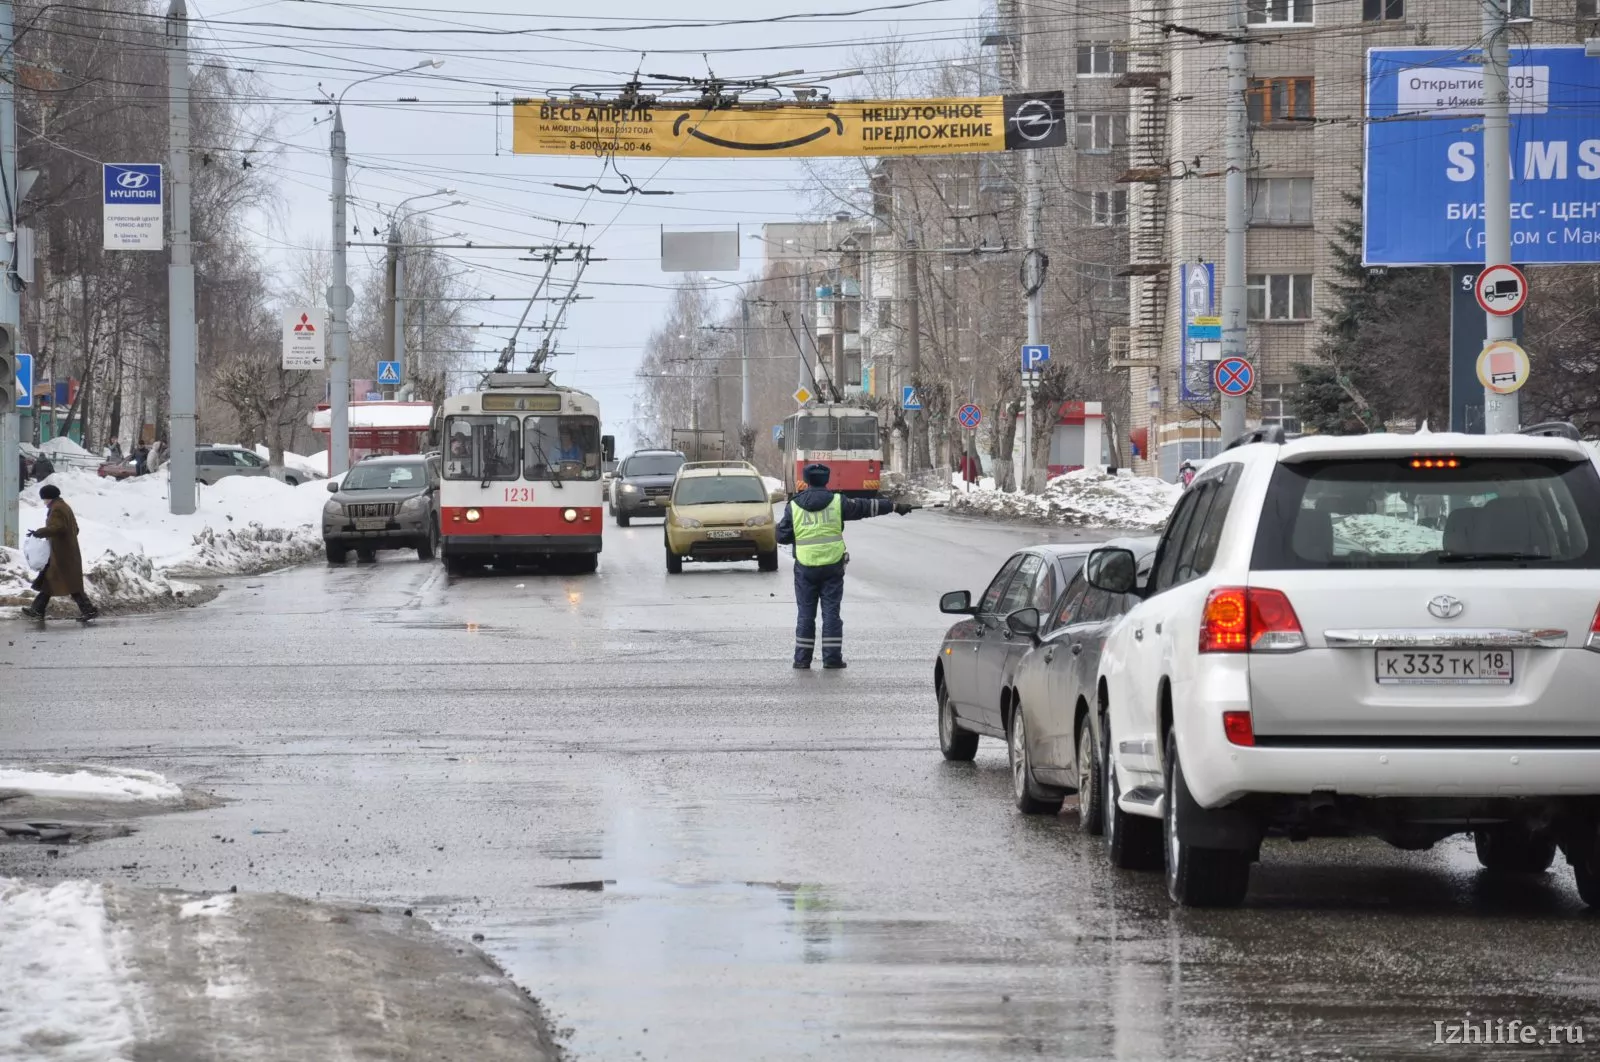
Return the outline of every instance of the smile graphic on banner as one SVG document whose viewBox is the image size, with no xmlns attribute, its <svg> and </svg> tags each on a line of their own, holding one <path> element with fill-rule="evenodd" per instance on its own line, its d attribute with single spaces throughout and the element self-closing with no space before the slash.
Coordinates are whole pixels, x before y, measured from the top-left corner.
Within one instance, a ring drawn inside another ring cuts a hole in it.
<svg viewBox="0 0 1600 1062">
<path fill-rule="evenodd" d="M 1056 91 L 991 97 L 769 105 L 741 105 L 715 109 L 655 104 L 626 107 L 602 102 L 517 100 L 513 112 L 513 149 L 516 154 L 715 158 L 885 156 L 981 153 L 1064 146 L 1067 140 L 1063 92 Z"/>
</svg>

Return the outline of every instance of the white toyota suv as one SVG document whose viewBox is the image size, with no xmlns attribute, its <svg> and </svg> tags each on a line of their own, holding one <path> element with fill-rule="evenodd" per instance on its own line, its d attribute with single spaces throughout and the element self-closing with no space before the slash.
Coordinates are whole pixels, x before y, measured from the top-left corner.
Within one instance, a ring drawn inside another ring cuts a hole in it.
<svg viewBox="0 0 1600 1062">
<path fill-rule="evenodd" d="M 1106 640 L 1097 681 L 1108 733 L 1103 745 L 1109 857 L 1122 868 L 1166 869 L 1169 895 L 1182 905 L 1215 906 L 1241 903 L 1264 836 L 1371 835 L 1408 850 L 1422 850 L 1455 833 L 1472 832 L 1480 862 L 1493 873 L 1541 873 L 1563 851 L 1586 904 L 1600 905 L 1600 474 L 1575 428 L 1551 423 L 1510 435 L 1431 434 L 1304 438 L 1285 443 L 1276 428 L 1249 433 L 1214 460 L 1179 500 L 1143 586 L 1127 550 L 1100 549 L 1084 568 L 1092 586 L 1141 597 Z"/>
</svg>

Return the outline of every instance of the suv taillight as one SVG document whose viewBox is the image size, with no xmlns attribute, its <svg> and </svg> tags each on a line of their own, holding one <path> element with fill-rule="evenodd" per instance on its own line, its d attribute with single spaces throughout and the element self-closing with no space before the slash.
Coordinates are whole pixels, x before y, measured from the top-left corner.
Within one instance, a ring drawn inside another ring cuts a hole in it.
<svg viewBox="0 0 1600 1062">
<path fill-rule="evenodd" d="M 1306 641 L 1293 607 L 1281 591 L 1261 588 L 1219 587 L 1208 596 L 1201 620 L 1199 652 L 1291 652 L 1305 648 Z"/>
<path fill-rule="evenodd" d="M 1592 620 L 1590 630 L 1584 647 L 1591 651 L 1600 652 L 1600 608 L 1598 608 Z"/>
</svg>

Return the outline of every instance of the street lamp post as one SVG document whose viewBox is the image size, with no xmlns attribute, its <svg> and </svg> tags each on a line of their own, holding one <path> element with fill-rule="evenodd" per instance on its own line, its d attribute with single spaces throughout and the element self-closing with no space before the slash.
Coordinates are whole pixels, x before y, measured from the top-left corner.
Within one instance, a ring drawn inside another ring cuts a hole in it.
<svg viewBox="0 0 1600 1062">
<path fill-rule="evenodd" d="M 404 208 L 410 202 L 435 196 L 456 194 L 454 187 L 412 196 L 402 200 L 391 214 L 388 238 L 388 292 L 390 303 L 390 313 L 386 328 L 392 360 L 399 366 L 402 380 L 406 379 L 405 338 L 404 263 L 401 230 L 406 216 Z M 454 200 L 425 210 L 411 212 L 410 217 L 453 206 L 465 204 L 466 200 Z M 397 396 L 404 385 L 396 387 Z"/>
<path fill-rule="evenodd" d="M 329 339 L 328 367 L 330 416 L 329 473 L 337 476 L 349 468 L 349 435 L 350 367 L 348 311 L 353 299 L 347 280 L 347 157 L 346 137 L 342 121 L 342 100 L 349 91 L 360 84 L 424 68 L 439 68 L 443 60 L 427 59 L 408 67 L 381 72 L 351 83 L 336 96 L 330 143 L 332 171 L 332 277 L 326 296 Z"/>
</svg>

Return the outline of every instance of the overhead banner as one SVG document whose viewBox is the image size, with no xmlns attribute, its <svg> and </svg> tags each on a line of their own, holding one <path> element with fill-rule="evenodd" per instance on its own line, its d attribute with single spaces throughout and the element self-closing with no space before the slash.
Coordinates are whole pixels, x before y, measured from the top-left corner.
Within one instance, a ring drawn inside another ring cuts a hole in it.
<svg viewBox="0 0 1600 1062">
<path fill-rule="evenodd" d="M 1483 264 L 1486 236 L 1483 197 L 1483 69 L 1472 52 L 1456 48 L 1376 48 L 1368 51 L 1364 244 L 1364 264 L 1390 266 Z M 1600 134 L 1593 118 L 1594 102 L 1600 95 L 1600 63 L 1586 56 L 1584 45 L 1510 48 L 1511 223 L 1514 261 L 1532 264 L 1600 263 Z"/>
<path fill-rule="evenodd" d="M 120 164 L 104 163 L 103 168 L 103 250 L 161 250 L 164 245 L 162 168 L 160 164 Z"/>
<path fill-rule="evenodd" d="M 739 105 L 716 109 L 655 103 L 643 107 L 582 100 L 517 100 L 513 108 L 513 150 L 516 154 L 710 158 L 890 156 L 984 153 L 1063 146 L 1067 143 L 1064 93 L 1058 91 L 969 98 Z"/>
</svg>

